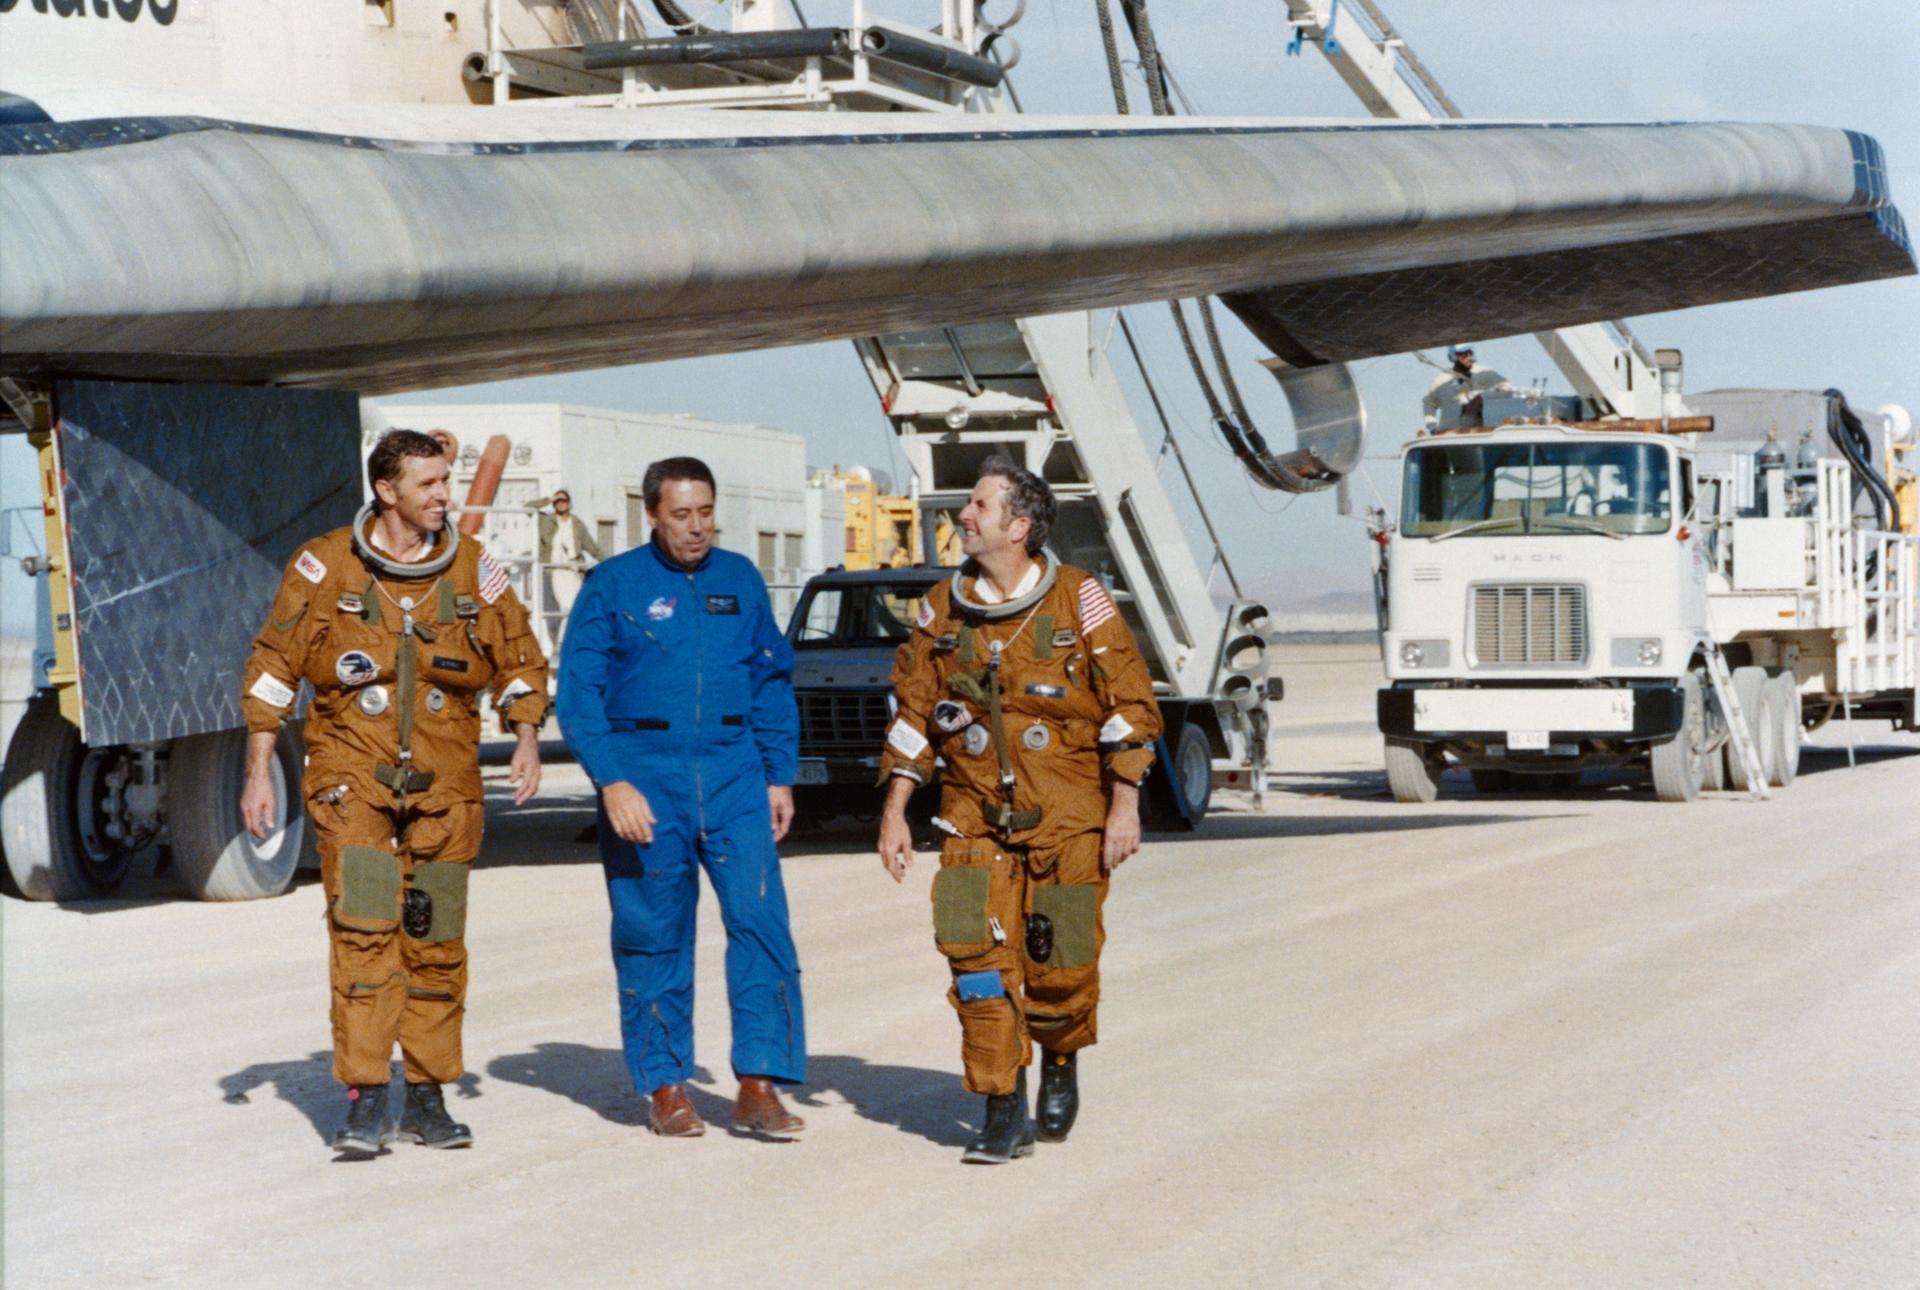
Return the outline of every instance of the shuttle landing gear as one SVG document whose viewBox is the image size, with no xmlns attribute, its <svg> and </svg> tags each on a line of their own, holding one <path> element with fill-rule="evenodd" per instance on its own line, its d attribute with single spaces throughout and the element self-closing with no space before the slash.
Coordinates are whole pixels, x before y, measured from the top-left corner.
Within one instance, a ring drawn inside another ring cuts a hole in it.
<svg viewBox="0 0 1920 1290">
<path fill-rule="evenodd" d="M 32 700 L 8 745 L 0 789 L 0 841 L 9 874 L 22 895 L 33 900 L 75 901 L 106 897 L 120 887 L 136 857 L 157 842 L 169 843 L 174 869 L 193 896 L 216 900 L 253 899 L 285 891 L 303 857 L 308 832 L 299 794 L 302 760 L 297 730 L 282 731 L 273 770 L 276 793 L 275 829 L 265 841 L 256 841 L 241 827 L 237 805 L 244 772 L 245 731 L 224 731 L 158 744 L 88 747 L 49 694 Z"/>
<path fill-rule="evenodd" d="M 79 900 L 108 895 L 122 883 L 134 853 L 153 840 L 144 828 L 128 829 L 128 791 L 138 758 L 125 749 L 88 749 L 74 726 L 61 717 L 56 700 L 45 696 L 33 699 L 11 737 L 0 782 L 0 841 L 11 877 L 23 896 L 38 900 Z M 138 801 L 147 785 L 135 785 L 134 796 Z"/>
</svg>

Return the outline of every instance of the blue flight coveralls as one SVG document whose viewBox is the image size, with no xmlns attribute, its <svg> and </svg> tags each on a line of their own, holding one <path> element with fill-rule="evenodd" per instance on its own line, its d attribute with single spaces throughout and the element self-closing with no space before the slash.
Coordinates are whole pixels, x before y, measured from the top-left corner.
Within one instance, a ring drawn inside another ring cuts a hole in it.
<svg viewBox="0 0 1920 1290">
<path fill-rule="evenodd" d="M 798 964 L 772 827 L 767 788 L 793 784 L 797 767 L 798 715 L 791 684 L 792 650 L 775 622 L 764 581 L 747 558 L 715 548 L 690 571 L 651 542 L 594 567 L 570 615 L 561 655 L 556 711 L 569 746 L 598 789 L 624 780 L 644 794 L 656 819 L 653 842 L 645 847 L 619 838 L 601 805 L 598 833 L 612 913 L 611 935 L 625 1054 L 636 1089 L 644 1093 L 689 1079 L 694 1071 L 692 1024 L 698 862 L 714 887 L 724 924 L 734 1072 L 792 1084 L 804 1080 L 806 1047 Z"/>
</svg>

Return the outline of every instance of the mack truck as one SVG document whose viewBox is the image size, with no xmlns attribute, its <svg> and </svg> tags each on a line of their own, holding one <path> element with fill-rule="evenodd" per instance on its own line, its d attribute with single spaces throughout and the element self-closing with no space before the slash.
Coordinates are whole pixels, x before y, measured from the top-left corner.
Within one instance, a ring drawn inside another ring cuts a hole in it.
<svg viewBox="0 0 1920 1290">
<path fill-rule="evenodd" d="M 1376 525 L 1376 583 L 1385 676 L 1377 707 L 1391 794 L 1400 802 L 1432 802 L 1447 770 L 1465 769 L 1477 791 L 1566 790 L 1588 769 L 1644 770 L 1660 801 L 1690 801 L 1707 788 L 1766 792 L 1794 781 L 1804 735 L 1831 719 L 1856 720 L 1889 720 L 1897 730 L 1916 731 L 1915 686 L 1920 663 L 1912 419 L 1902 409 L 1854 410 L 1839 391 L 1723 390 L 1687 397 L 1683 416 L 1576 422 L 1526 397 L 1485 399 L 1481 426 L 1450 426 L 1423 433 L 1402 450 L 1398 525 Z"/>
</svg>

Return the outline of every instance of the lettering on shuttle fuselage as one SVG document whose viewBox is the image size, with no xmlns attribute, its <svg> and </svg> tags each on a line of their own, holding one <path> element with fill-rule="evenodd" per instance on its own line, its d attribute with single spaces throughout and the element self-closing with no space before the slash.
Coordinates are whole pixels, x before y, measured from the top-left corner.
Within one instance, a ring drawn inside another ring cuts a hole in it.
<svg viewBox="0 0 1920 1290">
<path fill-rule="evenodd" d="M 145 11 L 160 26 L 170 26 L 177 17 L 180 0 L 89 0 L 40 0 L 27 0 L 32 12 L 65 18 L 91 16 L 105 18 L 116 15 L 127 23 L 137 21 Z M 20 6 L 20 0 L 0 0 L 0 14 L 9 13 Z"/>
</svg>

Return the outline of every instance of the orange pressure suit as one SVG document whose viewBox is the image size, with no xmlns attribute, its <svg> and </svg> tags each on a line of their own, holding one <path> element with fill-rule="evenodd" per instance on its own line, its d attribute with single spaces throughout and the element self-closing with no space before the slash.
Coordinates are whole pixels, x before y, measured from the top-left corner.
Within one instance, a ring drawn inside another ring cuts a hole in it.
<svg viewBox="0 0 1920 1290">
<path fill-rule="evenodd" d="M 927 784 L 937 755 L 943 763 L 939 825 L 946 834 L 932 891 L 936 945 L 951 961 L 956 982 L 948 997 L 961 1017 L 965 1087 L 978 1094 L 1009 1095 L 1036 1039 L 1050 1052 L 1067 1053 L 1095 1044 L 1098 972 L 1108 880 L 1100 866 L 1102 839 L 1112 783 L 1145 779 L 1162 726 L 1148 671 L 1129 631 L 1099 580 L 1042 552 L 1044 571 L 1035 591 L 991 607 L 978 601 L 972 562 L 929 591 L 913 635 L 897 651 L 893 672 L 897 712 L 882 759 L 882 779 L 898 773 Z"/>
<path fill-rule="evenodd" d="M 491 687 L 504 722 L 540 725 L 548 708 L 547 663 L 505 574 L 478 545 L 447 526 L 426 561 L 400 566 L 368 546 L 370 507 L 355 522 L 306 544 L 289 564 L 245 670 L 243 706 L 251 732 L 274 731 L 291 714 L 301 680 L 315 691 L 305 724 L 307 811 L 317 832 L 330 937 L 334 1076 L 348 1085 L 385 1085 L 394 1041 L 401 1043 L 408 1083 L 446 1083 L 463 1074 L 461 1028 L 468 970 L 464 936 L 468 876 L 483 830 L 483 788 L 477 760 L 481 693 Z"/>
</svg>

